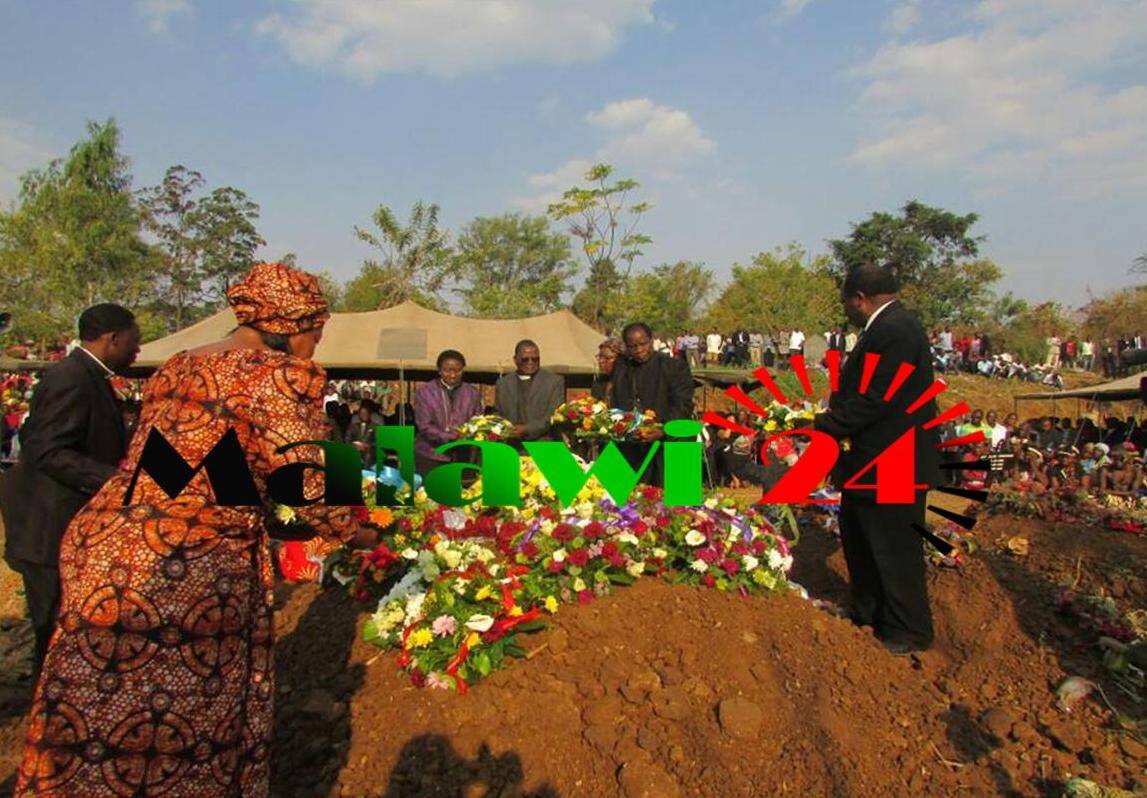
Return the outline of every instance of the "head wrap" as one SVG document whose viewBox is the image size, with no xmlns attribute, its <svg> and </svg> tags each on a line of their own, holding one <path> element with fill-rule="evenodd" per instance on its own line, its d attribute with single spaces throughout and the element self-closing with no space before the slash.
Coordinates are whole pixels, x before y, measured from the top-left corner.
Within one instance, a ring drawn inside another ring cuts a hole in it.
<svg viewBox="0 0 1147 798">
<path fill-rule="evenodd" d="M 599 345 L 599 351 L 602 349 L 607 349 L 612 352 L 618 357 L 624 357 L 626 354 L 626 346 L 619 338 L 608 338 Z"/>
<path fill-rule="evenodd" d="M 227 290 L 227 297 L 239 324 L 250 326 L 263 332 L 286 335 L 291 335 L 321 326 L 329 318 L 326 301 L 318 281 L 314 276 L 281 263 L 260 263 L 253 266 L 243 278 Z"/>
</svg>

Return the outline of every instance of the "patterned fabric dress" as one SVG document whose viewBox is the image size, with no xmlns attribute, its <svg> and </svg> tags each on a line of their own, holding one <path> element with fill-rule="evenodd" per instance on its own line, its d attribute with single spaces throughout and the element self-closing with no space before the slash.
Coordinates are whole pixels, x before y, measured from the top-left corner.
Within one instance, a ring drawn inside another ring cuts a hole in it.
<svg viewBox="0 0 1147 798">
<path fill-rule="evenodd" d="M 28 738 L 18 777 L 16 796 L 164 796 L 168 798 L 207 798 L 211 796 L 267 796 L 273 696 L 272 570 L 262 507 L 220 507 L 213 502 L 204 469 L 173 500 L 147 475 L 141 473 L 130 506 L 122 505 L 131 474 L 124 473 L 110 480 L 73 520 L 62 541 L 60 565 L 62 593 L 59 621 L 35 695 Z M 129 450 L 127 468 L 134 471 L 150 428 L 157 428 L 192 466 L 198 465 L 229 427 L 236 431 L 262 498 L 268 473 L 289 461 L 321 461 L 318 447 L 298 447 L 278 456 L 274 450 L 283 444 L 323 438 L 325 373 L 315 363 L 274 351 L 241 349 L 195 356 L 180 352 L 146 383 L 140 429 Z M 349 508 L 317 505 L 296 510 L 324 538 L 347 538 L 355 531 Z M 307 496 L 321 494 L 321 473 L 309 468 Z"/>
</svg>

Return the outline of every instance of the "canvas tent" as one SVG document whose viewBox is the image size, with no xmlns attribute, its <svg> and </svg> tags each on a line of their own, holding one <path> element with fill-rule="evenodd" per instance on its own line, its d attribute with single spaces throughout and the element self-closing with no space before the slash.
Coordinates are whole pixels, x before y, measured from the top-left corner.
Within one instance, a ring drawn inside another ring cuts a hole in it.
<svg viewBox="0 0 1147 798">
<path fill-rule="evenodd" d="M 1022 394 L 1016 396 L 1016 400 L 1035 399 L 1051 399 L 1055 400 L 1073 398 L 1102 402 L 1135 400 L 1141 398 L 1140 383 L 1146 377 L 1142 374 L 1136 374 L 1105 383 L 1068 390 Z"/>
<path fill-rule="evenodd" d="M 465 354 L 468 374 L 475 380 L 489 380 L 515 369 L 512 360 L 514 343 L 528 337 L 539 345 L 543 367 L 567 376 L 568 385 L 588 384 L 594 373 L 597 349 L 604 336 L 566 310 L 524 319 L 502 320 L 463 318 L 432 311 L 410 301 L 384 310 L 359 313 L 334 313 L 326 326 L 314 358 L 335 378 L 395 379 L 401 375 L 407 379 L 424 378 L 436 372 L 435 359 L 442 349 L 455 349 Z M 143 346 L 133 371 L 148 373 L 175 353 L 224 338 L 235 326 L 234 314 L 228 308 L 196 324 Z"/>
</svg>

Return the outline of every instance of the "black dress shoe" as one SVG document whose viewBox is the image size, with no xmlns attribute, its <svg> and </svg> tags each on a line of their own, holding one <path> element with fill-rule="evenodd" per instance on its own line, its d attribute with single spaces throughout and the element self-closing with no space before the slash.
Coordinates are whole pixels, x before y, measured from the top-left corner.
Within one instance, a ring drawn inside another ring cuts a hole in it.
<svg viewBox="0 0 1147 798">
<path fill-rule="evenodd" d="M 896 641 L 884 640 L 882 643 L 886 650 L 894 656 L 906 656 L 926 650 L 926 647 L 904 641 Z"/>
</svg>

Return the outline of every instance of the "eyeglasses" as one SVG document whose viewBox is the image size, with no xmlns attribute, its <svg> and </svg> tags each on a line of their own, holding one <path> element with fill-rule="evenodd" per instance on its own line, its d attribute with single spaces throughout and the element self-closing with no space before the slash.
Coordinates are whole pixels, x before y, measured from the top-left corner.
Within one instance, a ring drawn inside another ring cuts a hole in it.
<svg viewBox="0 0 1147 798">
<path fill-rule="evenodd" d="M 529 357 L 525 356 L 520 356 L 516 359 L 523 362 L 540 362 L 540 356 Z"/>
</svg>

